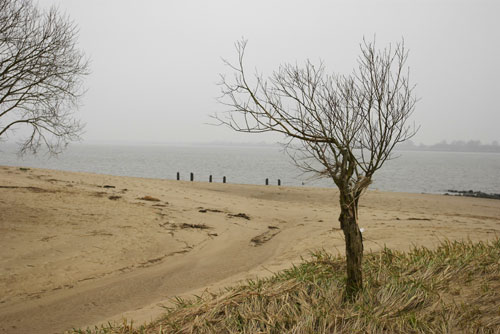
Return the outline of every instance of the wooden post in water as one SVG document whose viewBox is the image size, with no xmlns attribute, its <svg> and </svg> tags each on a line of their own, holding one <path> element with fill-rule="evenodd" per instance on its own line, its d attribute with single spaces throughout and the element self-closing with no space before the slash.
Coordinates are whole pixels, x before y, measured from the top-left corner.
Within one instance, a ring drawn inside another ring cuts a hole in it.
<svg viewBox="0 0 500 334">
<path fill-rule="evenodd" d="M 226 183 L 226 176 L 223 176 L 223 183 Z"/>
<path fill-rule="evenodd" d="M 177 180 L 180 180 L 180 174 L 181 173 L 177 172 Z"/>
<path fill-rule="evenodd" d="M 265 184 L 266 186 L 269 185 L 269 180 L 267 177 L 265 180 Z"/>
<path fill-rule="evenodd" d="M 209 182 L 212 183 L 212 175 L 210 175 L 209 178 Z"/>
<path fill-rule="evenodd" d="M 190 181 L 194 181 L 194 173 L 191 172 L 190 175 Z"/>
<path fill-rule="evenodd" d="M 281 186 L 281 181 L 282 180 L 278 179 L 278 186 Z"/>
</svg>

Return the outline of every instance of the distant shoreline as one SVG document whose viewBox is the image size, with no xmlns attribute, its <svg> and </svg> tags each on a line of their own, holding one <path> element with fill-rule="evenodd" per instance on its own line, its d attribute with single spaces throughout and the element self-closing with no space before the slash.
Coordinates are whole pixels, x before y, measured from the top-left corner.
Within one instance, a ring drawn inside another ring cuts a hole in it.
<svg viewBox="0 0 500 334">
<path fill-rule="evenodd" d="M 463 150 L 455 149 L 457 150 L 449 149 L 441 149 L 421 148 L 423 149 L 417 148 L 409 148 L 405 147 L 405 148 L 398 147 L 393 150 L 396 152 L 400 151 L 401 152 L 407 151 L 410 152 L 430 152 L 451 153 L 487 153 L 500 154 L 500 148 L 498 151 L 479 150 Z"/>
<path fill-rule="evenodd" d="M 413 151 L 442 152 L 472 153 L 500 153 L 500 144 L 496 141 L 494 141 L 490 144 L 483 144 L 479 141 L 472 140 L 467 142 L 463 141 L 455 141 L 448 143 L 445 141 L 438 143 L 430 145 L 421 144 L 417 145 L 414 142 L 410 141 L 402 143 L 395 148 L 396 150 Z"/>
</svg>

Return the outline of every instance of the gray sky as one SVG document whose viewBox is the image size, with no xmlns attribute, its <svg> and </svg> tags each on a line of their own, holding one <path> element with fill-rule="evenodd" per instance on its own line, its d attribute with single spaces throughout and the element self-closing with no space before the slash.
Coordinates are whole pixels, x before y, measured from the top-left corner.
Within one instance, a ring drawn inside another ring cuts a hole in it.
<svg viewBox="0 0 500 334">
<path fill-rule="evenodd" d="M 218 73 L 231 73 L 221 63 L 221 57 L 235 60 L 234 42 L 243 36 L 248 39 L 246 65 L 252 73 L 256 67 L 267 75 L 282 62 L 324 61 L 328 69 L 340 73 L 349 73 L 354 66 L 363 35 L 370 39 L 376 34 L 379 47 L 403 39 L 410 50 L 409 62 L 413 82 L 417 84 L 416 92 L 420 99 L 413 120 L 422 126 L 414 141 L 428 144 L 444 140 L 463 140 L 478 139 L 484 142 L 500 140 L 500 110 L 499 106 L 500 88 L 500 0 L 443 1 L 403 0 L 288 1 L 258 0 L 175 1 L 79 0 L 40 0 L 39 5 L 45 8 L 55 4 L 78 24 L 80 31 L 79 45 L 92 60 L 92 73 L 85 82 L 88 90 L 78 115 L 86 124 L 85 141 L 144 142 L 274 141 L 276 137 L 235 133 L 228 129 L 206 125 L 211 113 L 226 110 L 214 100 L 219 94 Z"/>
</svg>

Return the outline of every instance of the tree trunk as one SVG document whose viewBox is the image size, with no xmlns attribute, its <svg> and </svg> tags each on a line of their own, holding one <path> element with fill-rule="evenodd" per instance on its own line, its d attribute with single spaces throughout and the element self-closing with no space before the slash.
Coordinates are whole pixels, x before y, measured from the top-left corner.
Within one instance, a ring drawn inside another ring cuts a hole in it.
<svg viewBox="0 0 500 334">
<path fill-rule="evenodd" d="M 357 216 L 358 200 L 352 196 L 346 196 L 341 194 L 340 199 L 341 213 L 339 219 L 345 237 L 346 253 L 347 275 L 346 288 L 344 298 L 345 300 L 350 301 L 354 299 L 357 294 L 362 288 L 363 282 L 361 269 L 363 253 L 363 245 L 362 236 L 357 223 Z"/>
</svg>

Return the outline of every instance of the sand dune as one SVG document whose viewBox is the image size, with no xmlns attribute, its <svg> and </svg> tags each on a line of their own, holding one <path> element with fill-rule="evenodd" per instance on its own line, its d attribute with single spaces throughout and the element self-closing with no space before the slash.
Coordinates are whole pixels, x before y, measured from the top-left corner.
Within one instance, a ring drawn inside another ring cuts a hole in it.
<svg viewBox="0 0 500 334">
<path fill-rule="evenodd" d="M 212 289 L 288 267 L 310 251 L 322 248 L 334 252 L 343 252 L 343 239 L 337 219 L 339 213 L 336 191 L 331 189 L 199 183 L 90 174 L 37 169 L 24 170 L 13 167 L 0 167 L 0 333 L 57 333 L 73 327 L 89 326 L 110 320 L 119 320 L 124 316 L 140 322 L 150 320 L 161 313 L 163 304 L 176 295 L 186 295 Z M 487 240 L 500 236 L 500 201 L 483 199 L 370 191 L 361 199 L 360 224 L 364 229 L 365 251 L 375 251 L 384 246 L 406 250 L 413 245 L 433 246 L 441 239 Z"/>
</svg>

